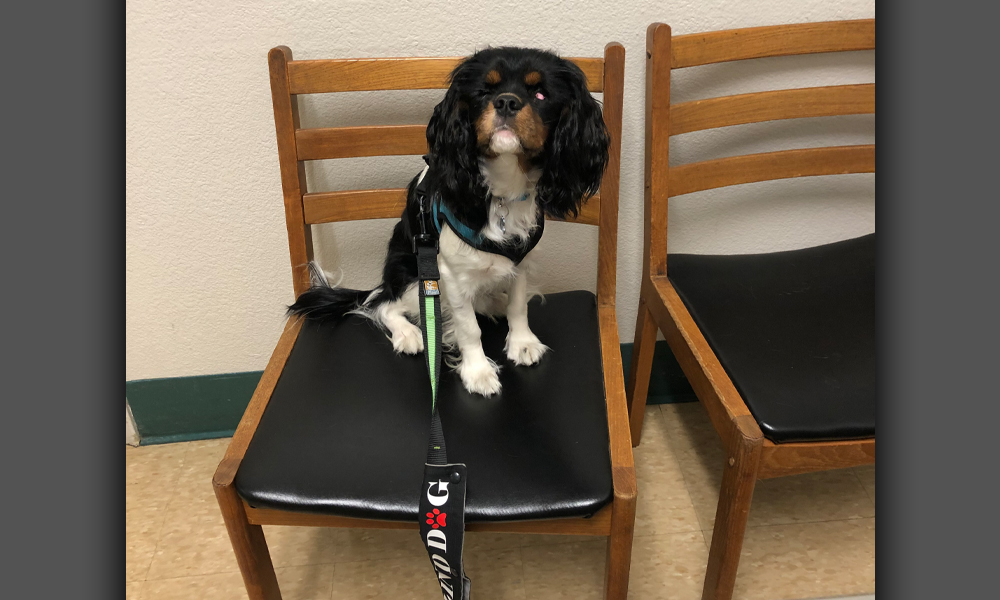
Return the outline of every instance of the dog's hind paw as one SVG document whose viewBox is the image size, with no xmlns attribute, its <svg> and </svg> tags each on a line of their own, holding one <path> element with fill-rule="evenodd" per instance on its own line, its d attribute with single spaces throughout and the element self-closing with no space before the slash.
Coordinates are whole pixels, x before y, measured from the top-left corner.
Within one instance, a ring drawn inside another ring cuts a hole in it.
<svg viewBox="0 0 1000 600">
<path fill-rule="evenodd" d="M 401 353 L 413 355 L 422 352 L 424 348 L 422 333 L 419 327 L 407 322 L 393 330 L 391 340 L 395 351 Z"/>
</svg>

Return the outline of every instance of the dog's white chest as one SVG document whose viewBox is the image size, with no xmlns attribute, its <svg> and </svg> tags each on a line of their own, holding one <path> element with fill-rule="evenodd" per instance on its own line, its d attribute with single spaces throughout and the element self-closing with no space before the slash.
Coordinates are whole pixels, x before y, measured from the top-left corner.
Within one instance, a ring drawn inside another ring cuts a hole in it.
<svg viewBox="0 0 1000 600">
<path fill-rule="evenodd" d="M 447 272 L 450 279 L 473 292 L 484 287 L 490 287 L 517 274 L 517 267 L 510 259 L 500 255 L 476 250 L 459 239 L 449 227 L 442 227 L 439 243 L 440 245 L 439 266 Z"/>
</svg>

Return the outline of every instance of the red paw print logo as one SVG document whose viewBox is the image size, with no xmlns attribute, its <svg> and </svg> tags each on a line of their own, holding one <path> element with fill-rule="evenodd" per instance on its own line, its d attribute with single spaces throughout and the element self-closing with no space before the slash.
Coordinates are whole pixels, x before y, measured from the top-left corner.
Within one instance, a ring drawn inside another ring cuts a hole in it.
<svg viewBox="0 0 1000 600">
<path fill-rule="evenodd" d="M 446 526 L 446 513 L 442 513 L 439 509 L 435 508 L 432 512 L 427 512 L 426 515 L 427 518 L 426 523 L 432 526 L 432 529 L 437 529 Z"/>
</svg>

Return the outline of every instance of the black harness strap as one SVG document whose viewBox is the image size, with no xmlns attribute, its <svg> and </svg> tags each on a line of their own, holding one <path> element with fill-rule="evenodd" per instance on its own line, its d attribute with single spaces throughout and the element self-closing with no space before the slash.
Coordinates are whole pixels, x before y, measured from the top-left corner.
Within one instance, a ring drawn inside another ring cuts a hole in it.
<svg viewBox="0 0 1000 600">
<path fill-rule="evenodd" d="M 416 189 L 419 206 L 418 223 L 419 233 L 413 236 L 413 245 L 417 260 L 422 333 L 432 394 L 432 412 L 428 450 L 419 502 L 419 523 L 421 538 L 427 551 L 445 600 L 470 600 L 471 581 L 465 575 L 462 559 L 464 540 L 464 521 L 467 474 L 466 464 L 448 464 L 445 441 L 437 403 L 437 389 L 441 365 L 441 316 L 439 280 L 440 276 L 437 265 L 438 243 L 436 232 L 429 223 L 430 211 L 423 177 Z"/>
<path fill-rule="evenodd" d="M 441 200 L 440 195 L 436 194 L 431 203 L 431 212 L 435 229 L 439 234 L 443 223 L 447 223 L 454 233 L 465 243 L 478 250 L 503 256 L 511 260 L 515 265 L 519 264 L 532 249 L 537 245 L 543 234 L 545 221 L 543 213 L 539 211 L 535 225 L 527 239 L 520 243 L 511 243 L 501 244 L 485 237 L 480 232 L 475 232 L 456 217 Z"/>
</svg>

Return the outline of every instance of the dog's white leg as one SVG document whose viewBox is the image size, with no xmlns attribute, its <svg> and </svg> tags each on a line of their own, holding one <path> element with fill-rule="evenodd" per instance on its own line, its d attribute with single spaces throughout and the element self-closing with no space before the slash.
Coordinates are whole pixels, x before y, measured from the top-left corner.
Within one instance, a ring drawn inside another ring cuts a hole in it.
<svg viewBox="0 0 1000 600">
<path fill-rule="evenodd" d="M 485 355 L 481 342 L 481 332 L 476 317 L 472 300 L 461 293 L 461 285 L 449 284 L 446 271 L 442 270 L 442 290 L 447 299 L 451 314 L 455 338 L 461 357 L 457 370 L 464 385 L 468 391 L 486 396 L 499 392 L 501 387 L 498 374 L 499 366 Z"/>
<path fill-rule="evenodd" d="M 509 327 L 505 348 L 508 359 L 516 365 L 535 365 L 549 348 L 542 343 L 529 328 L 527 314 L 527 278 L 524 269 L 519 269 L 508 293 L 507 315 Z"/>
<path fill-rule="evenodd" d="M 408 319 L 407 315 L 418 314 L 418 304 L 416 284 L 412 284 L 398 300 L 381 305 L 377 310 L 377 319 L 391 332 L 391 341 L 396 352 L 408 354 L 416 354 L 425 350 L 421 330 Z"/>
</svg>

